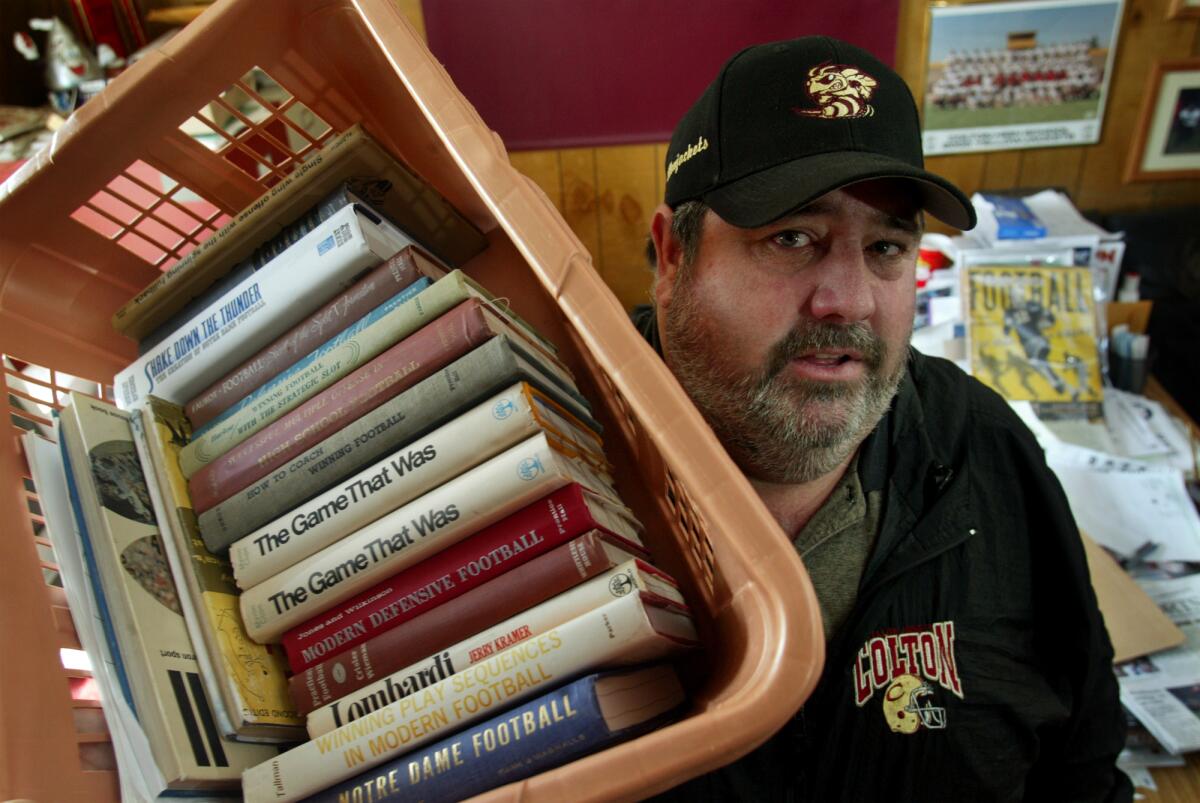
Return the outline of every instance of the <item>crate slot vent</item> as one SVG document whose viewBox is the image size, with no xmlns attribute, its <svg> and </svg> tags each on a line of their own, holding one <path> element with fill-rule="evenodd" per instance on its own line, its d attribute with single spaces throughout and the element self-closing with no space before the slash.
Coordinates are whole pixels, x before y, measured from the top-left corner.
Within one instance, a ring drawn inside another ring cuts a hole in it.
<svg viewBox="0 0 1200 803">
<path fill-rule="evenodd" d="M 17 437 L 26 431 L 33 431 L 54 441 L 53 411 L 60 409 L 68 401 L 68 393 L 73 389 L 96 395 L 100 389 L 97 384 L 68 374 L 39 366 L 5 354 L 2 358 L 9 418 L 14 429 L 12 436 Z M 36 489 L 27 466 L 23 466 L 23 489 L 26 502 L 24 510 L 38 554 L 45 583 L 51 586 L 62 586 L 57 561 L 45 531 L 45 522 Z"/>
<path fill-rule="evenodd" d="M 108 182 L 106 186 L 71 214 L 72 219 L 129 251 L 160 270 L 165 270 L 180 260 L 231 219 L 215 205 L 174 179 L 139 159 Z"/>
<path fill-rule="evenodd" d="M 712 544 L 707 533 L 707 526 L 684 489 L 669 468 L 666 471 L 666 483 L 665 496 L 675 518 L 685 535 L 691 561 L 697 571 L 697 576 L 707 599 L 714 599 L 714 586 L 715 564 Z"/>
<path fill-rule="evenodd" d="M 254 67 L 181 125 L 180 130 L 222 157 L 267 188 L 279 182 L 335 132 L 331 126 L 261 68 Z"/>
</svg>

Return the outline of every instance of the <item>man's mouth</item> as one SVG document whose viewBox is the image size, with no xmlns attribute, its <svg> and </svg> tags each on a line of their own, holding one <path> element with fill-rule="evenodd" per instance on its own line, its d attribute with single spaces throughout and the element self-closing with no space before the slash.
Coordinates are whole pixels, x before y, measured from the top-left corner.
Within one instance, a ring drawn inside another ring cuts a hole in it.
<svg viewBox="0 0 1200 803">
<path fill-rule="evenodd" d="M 822 351 L 799 355 L 797 359 L 803 360 L 823 365 L 833 366 L 840 365 L 853 361 L 860 361 L 862 356 L 855 353 Z"/>
</svg>

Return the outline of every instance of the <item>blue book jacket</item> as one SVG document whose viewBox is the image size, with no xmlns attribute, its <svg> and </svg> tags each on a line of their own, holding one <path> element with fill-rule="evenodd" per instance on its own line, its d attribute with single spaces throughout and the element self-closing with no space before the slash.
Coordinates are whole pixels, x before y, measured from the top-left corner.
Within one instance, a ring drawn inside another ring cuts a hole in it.
<svg viewBox="0 0 1200 803">
<path fill-rule="evenodd" d="M 663 721 L 683 699 L 683 693 L 668 666 L 643 670 L 598 673 L 585 676 L 432 745 L 388 762 L 306 799 L 303 803 L 336 803 L 349 800 L 446 802 L 460 800 L 550 769 L 645 732 Z M 650 676 L 660 678 L 655 703 L 638 705 L 643 714 L 625 713 L 613 726 L 601 711 L 601 697 L 610 694 L 604 683 L 615 679 L 620 687 Z M 665 694 L 661 678 L 668 674 Z"/>
</svg>

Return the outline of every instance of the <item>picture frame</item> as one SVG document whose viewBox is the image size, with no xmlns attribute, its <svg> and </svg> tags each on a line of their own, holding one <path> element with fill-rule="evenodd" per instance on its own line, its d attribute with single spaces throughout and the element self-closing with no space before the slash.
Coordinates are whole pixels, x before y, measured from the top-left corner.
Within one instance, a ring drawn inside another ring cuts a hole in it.
<svg viewBox="0 0 1200 803">
<path fill-rule="evenodd" d="M 1158 61 L 1154 66 L 1148 79 L 1124 179 L 1128 182 L 1200 178 L 1200 56 L 1183 59 Z"/>
<path fill-rule="evenodd" d="M 1192 19 L 1200 17 L 1200 0 L 1170 0 L 1167 13 L 1167 19 L 1173 20 L 1182 19 Z"/>
<path fill-rule="evenodd" d="M 939 0 L 927 6 L 921 55 L 923 143 L 926 156 L 1018 149 L 1084 145 L 1099 142 L 1125 0 Z"/>
</svg>

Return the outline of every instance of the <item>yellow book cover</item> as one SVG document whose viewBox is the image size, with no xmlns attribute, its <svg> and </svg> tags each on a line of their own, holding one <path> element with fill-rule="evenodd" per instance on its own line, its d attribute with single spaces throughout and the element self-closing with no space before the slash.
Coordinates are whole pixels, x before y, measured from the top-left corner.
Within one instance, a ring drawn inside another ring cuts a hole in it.
<svg viewBox="0 0 1200 803">
<path fill-rule="evenodd" d="M 156 510 L 161 503 L 166 550 L 173 572 L 186 592 L 181 595 L 193 641 L 203 643 L 209 662 L 210 693 L 222 699 L 232 737 L 244 740 L 269 741 L 293 741 L 304 738 L 304 718 L 298 714 L 288 691 L 285 656 L 279 648 L 261 645 L 248 639 L 238 606 L 238 592 L 229 561 L 208 551 L 201 537 L 186 484 L 179 467 L 178 454 L 188 435 L 188 424 L 180 407 L 152 397 L 149 406 L 134 416 L 133 429 L 140 448 L 145 448 L 157 480 Z"/>
<path fill-rule="evenodd" d="M 1032 401 L 1039 415 L 1050 417 L 1098 417 L 1103 396 L 1091 275 L 1087 267 L 982 265 L 964 268 L 964 300 L 971 373 L 1008 399 Z"/>
</svg>

